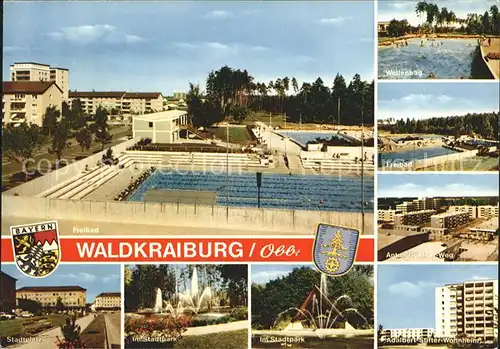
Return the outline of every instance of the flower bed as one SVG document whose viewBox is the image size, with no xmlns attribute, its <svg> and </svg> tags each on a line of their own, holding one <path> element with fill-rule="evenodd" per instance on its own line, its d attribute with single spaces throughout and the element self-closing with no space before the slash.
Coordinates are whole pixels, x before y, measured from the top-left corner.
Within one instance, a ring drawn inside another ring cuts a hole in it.
<svg viewBox="0 0 500 349">
<path fill-rule="evenodd" d="M 146 318 L 142 317 L 137 319 L 131 318 L 125 318 L 125 330 L 127 346 L 134 347 L 134 342 L 138 345 L 141 343 L 161 343 L 165 345 L 169 343 L 174 343 L 181 338 L 191 321 L 191 318 L 186 316 L 170 316 L 160 317 L 154 316 L 150 318 Z"/>
</svg>

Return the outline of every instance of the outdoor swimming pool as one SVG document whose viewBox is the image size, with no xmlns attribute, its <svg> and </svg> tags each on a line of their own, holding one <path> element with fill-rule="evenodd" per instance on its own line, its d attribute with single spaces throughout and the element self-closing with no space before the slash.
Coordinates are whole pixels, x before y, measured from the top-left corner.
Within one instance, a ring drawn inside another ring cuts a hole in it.
<svg viewBox="0 0 500 349">
<path fill-rule="evenodd" d="M 379 167 L 391 166 L 391 164 L 406 162 L 410 162 L 414 160 L 424 159 L 429 158 L 445 155 L 452 154 L 456 152 L 454 151 L 440 146 L 438 147 L 432 147 L 418 148 L 399 152 L 379 153 L 378 156 L 379 163 Z"/>
<path fill-rule="evenodd" d="M 354 212 L 361 211 L 361 179 L 357 177 L 347 177 L 341 178 L 329 176 L 311 175 L 307 176 L 299 175 L 288 175 L 263 173 L 262 177 L 261 198 L 261 207 L 266 208 L 335 211 L 350 211 Z M 129 199 L 129 201 L 144 201 L 144 195 L 149 188 L 162 189 L 193 190 L 213 191 L 217 192 L 217 204 L 226 206 L 226 174 L 195 172 L 164 172 L 158 170 L 144 182 Z M 255 174 L 243 173 L 245 174 L 230 174 L 228 182 L 229 206 L 252 207 L 257 207 L 257 183 Z M 365 212 L 373 212 L 373 196 L 374 191 L 373 178 L 364 178 L 364 189 Z"/>
<path fill-rule="evenodd" d="M 448 79 L 470 78 L 472 63 L 474 58 L 473 54 L 478 44 L 476 39 L 436 39 L 436 41 L 426 41 L 424 38 L 424 47 L 420 47 L 421 39 L 412 39 L 408 41 L 408 46 L 396 47 L 392 46 L 386 47 L 379 47 L 378 52 L 378 76 L 382 79 L 404 79 L 427 78 L 431 71 L 438 79 Z M 422 75 L 403 76 L 399 75 L 388 75 L 387 71 L 411 71 L 415 71 L 422 70 Z M 430 46 L 432 42 L 435 46 Z"/>
<path fill-rule="evenodd" d="M 298 143 L 305 147 L 307 142 L 316 141 L 317 138 L 326 139 L 330 139 L 333 137 L 346 140 L 350 140 L 350 139 L 342 135 L 335 132 L 314 132 L 292 131 L 280 131 L 279 134 L 290 138 L 294 140 Z"/>
</svg>

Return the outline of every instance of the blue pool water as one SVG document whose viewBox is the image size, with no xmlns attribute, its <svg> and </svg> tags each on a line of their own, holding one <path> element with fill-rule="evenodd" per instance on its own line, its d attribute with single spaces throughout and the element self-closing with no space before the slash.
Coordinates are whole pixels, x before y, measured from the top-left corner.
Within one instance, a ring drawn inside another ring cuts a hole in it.
<svg viewBox="0 0 500 349">
<path fill-rule="evenodd" d="M 361 211 L 361 179 L 357 177 L 347 177 L 341 178 L 329 176 L 311 175 L 312 176 L 271 174 L 263 173 L 262 177 L 261 198 L 261 208 L 275 208 L 309 210 L 338 211 Z M 128 200 L 139 202 L 144 201 L 144 194 L 150 188 L 165 189 L 216 191 L 217 195 L 217 204 L 226 206 L 226 174 L 195 172 L 169 172 L 155 171 L 136 191 Z M 229 174 L 229 206 L 257 207 L 257 191 L 256 174 Z M 373 212 L 373 178 L 364 178 L 364 189 L 365 212 Z"/>
<path fill-rule="evenodd" d="M 280 131 L 279 133 L 283 136 L 289 137 L 294 140 L 298 143 L 304 146 L 311 141 L 316 141 L 317 138 L 326 139 L 330 139 L 333 137 L 345 139 L 350 140 L 337 133 L 331 132 L 333 133 L 323 132 L 314 132 L 292 131 Z"/>
<path fill-rule="evenodd" d="M 434 73 L 435 78 L 444 79 L 449 79 L 470 78 L 473 59 L 473 53 L 477 45 L 477 39 L 437 39 L 433 42 L 435 46 L 431 46 L 431 41 L 424 40 L 424 47 L 420 47 L 420 43 L 421 39 L 412 39 L 408 41 L 408 46 L 397 47 L 391 46 L 378 48 L 378 76 L 382 79 L 404 79 L 427 78 L 430 72 Z M 420 76 L 411 75 L 403 76 L 389 76 L 386 72 L 390 70 L 406 71 L 413 70 L 422 70 L 423 74 Z M 443 45 L 439 45 L 442 41 Z"/>
<path fill-rule="evenodd" d="M 390 164 L 394 163 L 409 162 L 415 160 L 429 158 L 455 153 L 455 151 L 442 147 L 427 147 L 425 148 L 418 148 L 400 152 L 379 153 L 378 158 L 380 167 L 390 166 Z"/>
</svg>

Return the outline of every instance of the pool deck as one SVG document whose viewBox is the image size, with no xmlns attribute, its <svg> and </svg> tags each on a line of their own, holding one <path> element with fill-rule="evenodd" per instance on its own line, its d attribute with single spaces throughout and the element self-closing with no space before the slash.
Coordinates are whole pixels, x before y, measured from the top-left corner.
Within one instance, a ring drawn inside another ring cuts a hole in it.
<svg viewBox="0 0 500 349">
<path fill-rule="evenodd" d="M 500 38 L 491 38 L 491 46 L 488 46 L 487 40 L 481 43 L 480 47 L 482 59 L 489 53 L 500 53 Z M 496 59 L 496 60 L 489 59 L 486 63 L 490 71 L 496 80 L 500 79 L 500 60 Z"/>
</svg>

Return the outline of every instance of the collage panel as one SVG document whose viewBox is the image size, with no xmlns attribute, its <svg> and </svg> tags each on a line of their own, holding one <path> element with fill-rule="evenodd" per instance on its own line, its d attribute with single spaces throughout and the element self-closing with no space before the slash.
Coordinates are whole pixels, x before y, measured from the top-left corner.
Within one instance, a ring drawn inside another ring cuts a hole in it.
<svg viewBox="0 0 500 349">
<path fill-rule="evenodd" d="M 378 166 L 380 171 L 499 171 L 498 125 L 500 88 L 498 83 L 484 82 L 433 82 L 411 83 L 404 82 L 400 83 L 378 83 L 378 107 L 377 112 L 378 134 Z"/>
<path fill-rule="evenodd" d="M 378 26 L 378 79 L 500 79 L 500 18 L 498 4 L 496 0 L 476 1 L 418 1 L 379 1 L 377 10 Z"/>
<path fill-rule="evenodd" d="M 403 262 L 407 263 L 424 262 L 442 263 L 447 262 L 498 262 L 499 230 L 499 200 L 498 173 L 484 174 L 455 174 L 449 173 L 405 174 L 382 174 L 378 176 L 378 207 L 377 216 L 378 234 L 378 262 Z"/>
<path fill-rule="evenodd" d="M 5 208 L 2 221 L 3 235 L 10 226 L 57 218 L 62 235 L 230 235 L 313 234 L 318 221 L 352 227 L 367 235 L 373 234 L 374 142 L 374 2 L 188 2 L 9 2 L 5 4 L 5 37 L 10 49 L 4 51 L 4 115 L 2 198 Z M 24 137 L 34 140 L 21 148 L 17 140 Z M 95 22 L 95 13 L 104 24 L 82 25 Z M 15 19 L 28 17 L 29 27 Z M 67 14 L 63 23 L 55 13 Z M 134 15 L 139 24 L 124 19 Z M 273 31 L 264 30 L 273 21 Z"/>
<path fill-rule="evenodd" d="M 378 348 L 393 349 L 433 348 L 438 349 L 460 348 L 491 349 L 498 349 L 498 265 L 493 264 L 487 265 L 456 264 L 452 265 L 424 265 L 380 265 L 378 269 L 377 286 L 378 291 L 377 304 Z"/>
<path fill-rule="evenodd" d="M 320 272 L 312 265 L 253 264 L 251 270 L 251 307 L 252 349 L 259 349 L 287 347 L 292 348 L 324 349 L 333 348 L 374 348 L 374 269 L 372 265 L 354 265 L 348 273 L 339 277 L 330 277 Z"/>
<path fill-rule="evenodd" d="M 2 263 L 0 274 L 1 297 L 0 330 L 1 348 L 38 349 L 68 348 L 121 349 L 121 331 L 122 327 L 121 314 L 122 304 L 121 283 L 121 265 L 95 265 L 90 268 L 74 264 L 60 264 L 53 273 L 41 278 L 33 278 L 20 271 L 16 265 Z"/>
<path fill-rule="evenodd" d="M 124 271 L 124 305 L 125 309 L 124 332 L 125 348 L 139 348 L 212 349 L 216 348 L 241 349 L 248 349 L 248 265 L 228 264 L 140 264 L 136 265 L 126 265 Z"/>
</svg>

